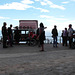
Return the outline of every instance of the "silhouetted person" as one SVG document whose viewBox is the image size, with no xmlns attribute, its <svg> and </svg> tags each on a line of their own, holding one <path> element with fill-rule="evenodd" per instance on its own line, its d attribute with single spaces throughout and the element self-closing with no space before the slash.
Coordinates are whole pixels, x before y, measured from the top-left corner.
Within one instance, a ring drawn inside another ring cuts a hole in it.
<svg viewBox="0 0 75 75">
<path fill-rule="evenodd" d="M 7 45 L 7 31 L 6 27 L 7 23 L 5 22 L 4 22 L 2 27 L 2 31 L 3 41 L 3 48 L 7 48 L 6 43 Z"/>
<path fill-rule="evenodd" d="M 63 45 L 67 46 L 67 41 L 68 35 L 67 28 L 64 28 L 66 29 L 62 31 L 62 45 L 65 46 Z"/>
<path fill-rule="evenodd" d="M 18 28 L 19 27 L 15 27 L 14 35 L 15 34 L 14 36 L 15 42 L 17 44 L 19 44 L 20 34 Z"/>
<path fill-rule="evenodd" d="M 71 49 L 71 45 L 73 41 L 72 35 L 73 37 L 73 31 L 72 24 L 69 24 L 68 34 L 69 42 L 69 46 Z"/>
<path fill-rule="evenodd" d="M 45 34 L 44 27 L 43 23 L 40 23 L 39 34 L 39 39 L 41 47 L 41 51 L 44 51 L 44 46 Z"/>
<path fill-rule="evenodd" d="M 39 35 L 39 27 L 36 32 L 37 38 Z M 40 42 L 38 38 L 37 41 L 38 47 L 40 47 Z"/>
<path fill-rule="evenodd" d="M 12 46 L 13 42 L 13 38 L 12 27 L 12 23 L 9 28 L 8 26 L 8 34 L 10 46 Z"/>
<path fill-rule="evenodd" d="M 64 40 L 63 33 L 64 35 L 64 30 L 62 30 L 62 35 L 61 33 L 62 40 L 62 44 L 64 47 Z"/>
<path fill-rule="evenodd" d="M 58 34 L 57 27 L 55 24 L 53 30 L 52 28 L 52 32 L 53 42 L 53 47 L 57 47 L 57 38 Z"/>
</svg>

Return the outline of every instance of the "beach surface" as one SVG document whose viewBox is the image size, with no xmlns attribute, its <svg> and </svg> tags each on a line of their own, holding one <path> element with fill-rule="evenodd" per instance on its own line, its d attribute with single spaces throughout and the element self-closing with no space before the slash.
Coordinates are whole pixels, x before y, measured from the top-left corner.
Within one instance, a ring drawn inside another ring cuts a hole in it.
<svg viewBox="0 0 75 75">
<path fill-rule="evenodd" d="M 68 47 L 64 47 L 60 44 L 58 44 L 58 48 L 53 48 L 52 44 L 44 44 L 45 48 L 45 51 L 43 52 L 38 51 L 40 50 L 40 47 L 36 46 L 20 45 L 14 45 L 13 47 L 9 47 L 5 49 L 3 47 L 2 49 L 2 44 L 0 44 L 0 75 L 75 75 L 75 49 L 71 49 Z"/>
</svg>

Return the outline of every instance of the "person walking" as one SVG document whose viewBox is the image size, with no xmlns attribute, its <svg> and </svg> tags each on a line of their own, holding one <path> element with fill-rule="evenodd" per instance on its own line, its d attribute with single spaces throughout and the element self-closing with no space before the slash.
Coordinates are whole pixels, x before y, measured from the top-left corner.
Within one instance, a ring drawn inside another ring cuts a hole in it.
<svg viewBox="0 0 75 75">
<path fill-rule="evenodd" d="M 3 41 L 3 48 L 7 48 L 7 31 L 6 27 L 7 23 L 5 22 L 4 22 L 2 27 L 2 31 Z"/>
<path fill-rule="evenodd" d="M 69 24 L 68 33 L 69 45 L 70 49 L 71 47 L 71 45 L 73 41 L 72 35 L 73 37 L 73 31 L 74 31 L 72 27 L 72 24 Z"/>
<path fill-rule="evenodd" d="M 52 28 L 52 32 L 53 42 L 53 47 L 57 47 L 57 39 L 58 33 L 57 26 L 55 24 L 53 30 Z"/>
</svg>

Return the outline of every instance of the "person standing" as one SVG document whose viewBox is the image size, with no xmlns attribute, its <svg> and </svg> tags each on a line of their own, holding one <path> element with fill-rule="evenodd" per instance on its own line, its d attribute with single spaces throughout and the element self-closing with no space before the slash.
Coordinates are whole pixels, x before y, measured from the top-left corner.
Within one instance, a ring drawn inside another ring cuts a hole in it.
<svg viewBox="0 0 75 75">
<path fill-rule="evenodd" d="M 12 47 L 13 42 L 13 38 L 12 27 L 12 23 L 9 28 L 8 26 L 8 34 L 10 46 Z"/>
<path fill-rule="evenodd" d="M 61 33 L 62 40 L 62 44 L 64 47 L 64 35 L 63 37 L 64 33 L 64 30 L 62 30 L 62 35 Z"/>
<path fill-rule="evenodd" d="M 62 45 L 65 46 L 63 45 L 67 46 L 67 39 L 68 35 L 67 28 L 64 28 L 66 29 L 62 31 Z"/>
<path fill-rule="evenodd" d="M 20 36 L 20 30 L 19 32 L 17 25 L 15 28 L 14 35 L 15 43 L 18 44 L 19 44 Z"/>
<path fill-rule="evenodd" d="M 53 47 L 57 47 L 57 39 L 58 33 L 57 26 L 55 24 L 53 30 L 52 28 L 52 32 L 53 42 Z"/>
<path fill-rule="evenodd" d="M 43 23 L 41 21 L 39 31 L 39 39 L 41 47 L 41 50 L 39 51 L 44 51 L 44 43 L 45 37 L 45 33 L 44 28 L 45 30 Z"/>
<path fill-rule="evenodd" d="M 7 31 L 6 27 L 7 23 L 5 22 L 4 22 L 2 27 L 2 31 L 3 41 L 3 48 L 7 48 L 7 44 L 6 46 L 7 40 Z"/>
<path fill-rule="evenodd" d="M 39 27 L 36 31 L 37 38 L 39 35 Z M 40 47 L 40 42 L 38 38 L 37 41 L 38 47 Z"/>
<path fill-rule="evenodd" d="M 64 38 L 64 42 L 63 46 L 65 44 L 67 47 L 67 39 L 68 35 L 67 28 L 65 28 L 63 36 Z"/>
<path fill-rule="evenodd" d="M 73 36 L 73 31 L 72 24 L 69 24 L 68 33 L 69 45 L 70 49 L 71 47 L 71 45 L 73 41 L 72 34 Z"/>
</svg>

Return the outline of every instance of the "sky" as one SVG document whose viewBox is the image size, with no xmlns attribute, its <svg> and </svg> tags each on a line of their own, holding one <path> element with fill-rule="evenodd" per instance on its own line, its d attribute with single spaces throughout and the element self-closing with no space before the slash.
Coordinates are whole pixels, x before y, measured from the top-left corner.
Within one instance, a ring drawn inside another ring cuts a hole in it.
<svg viewBox="0 0 75 75">
<path fill-rule="evenodd" d="M 9 27 L 11 23 L 13 26 L 13 27 L 18 26 L 19 26 L 19 20 L 38 20 L 38 27 L 41 21 L 42 23 L 43 21 L 44 26 L 48 28 L 45 30 L 50 31 L 51 31 L 55 24 L 56 26 L 57 24 L 57 29 L 59 30 L 63 30 L 66 26 L 68 29 L 68 25 L 71 24 L 72 24 L 73 29 L 75 29 L 75 9 L 74 11 L 75 7 L 75 0 L 0 0 L 0 31 L 4 21 L 5 22 L 7 23 L 7 27 Z"/>
</svg>

